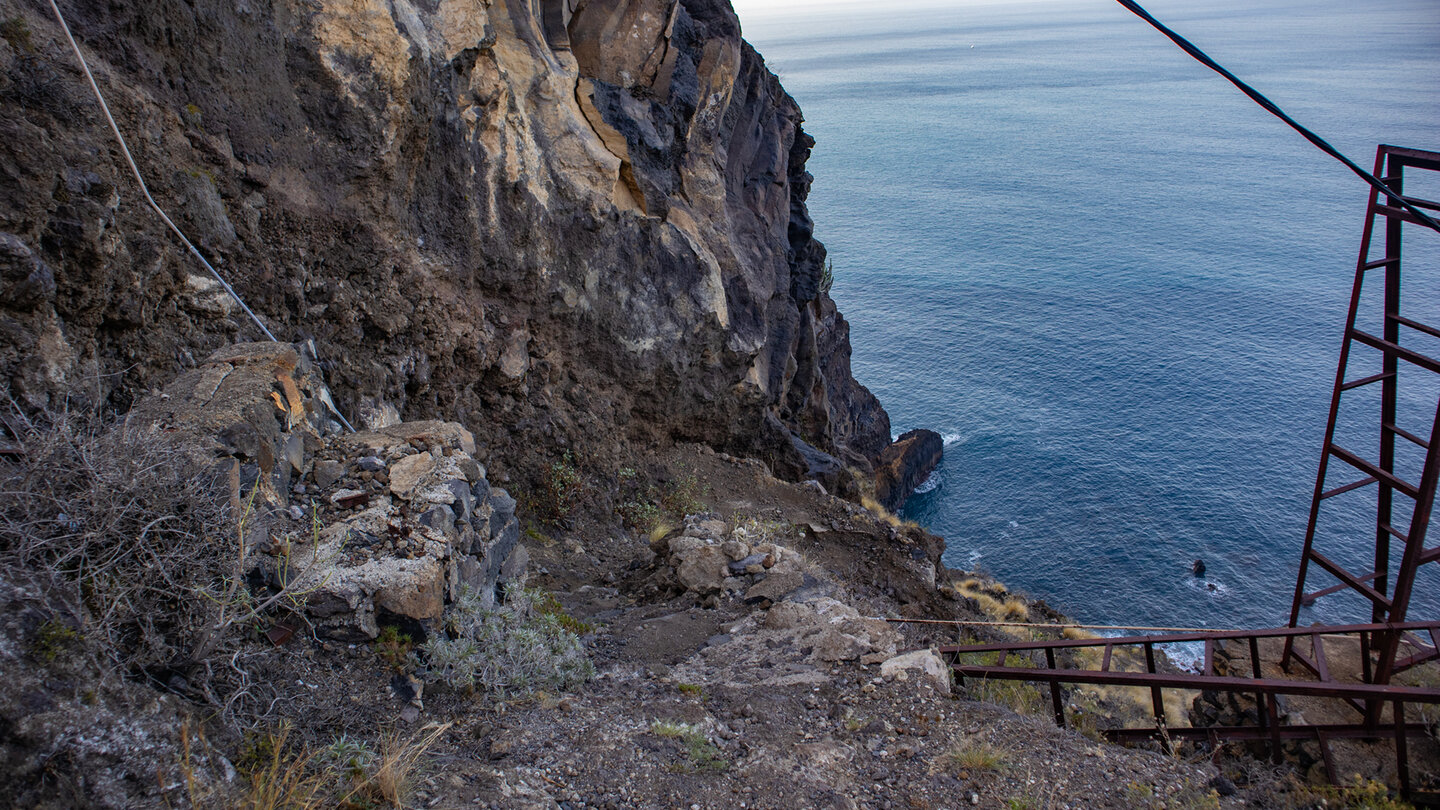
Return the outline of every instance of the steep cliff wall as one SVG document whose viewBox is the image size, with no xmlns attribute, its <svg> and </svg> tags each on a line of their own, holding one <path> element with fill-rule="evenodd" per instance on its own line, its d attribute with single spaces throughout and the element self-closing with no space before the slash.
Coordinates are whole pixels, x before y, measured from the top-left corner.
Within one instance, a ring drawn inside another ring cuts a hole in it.
<svg viewBox="0 0 1440 810">
<path fill-rule="evenodd" d="M 791 478 L 835 466 L 822 452 L 865 469 L 889 440 L 888 416 L 849 373 L 848 326 L 818 283 L 824 255 L 805 208 L 809 147 L 800 111 L 747 43 L 726 0 L 65 0 L 62 4 L 154 192 L 281 340 L 313 341 L 328 381 L 351 421 L 384 421 L 386 413 L 461 421 L 491 448 L 542 456 L 619 433 L 638 438 L 682 438 L 761 455 Z M 258 334 L 146 209 L 48 9 L 40 0 L 0 0 L 0 371 L 15 398 L 34 408 L 69 393 L 122 408 L 226 343 Z"/>
</svg>

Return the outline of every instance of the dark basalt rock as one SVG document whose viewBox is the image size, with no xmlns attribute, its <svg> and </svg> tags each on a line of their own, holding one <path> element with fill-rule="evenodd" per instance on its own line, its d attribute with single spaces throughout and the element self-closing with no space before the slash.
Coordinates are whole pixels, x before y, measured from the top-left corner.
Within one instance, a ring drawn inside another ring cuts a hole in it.
<svg viewBox="0 0 1440 810">
<path fill-rule="evenodd" d="M 876 499 L 890 511 L 898 511 L 917 487 L 931 474 L 941 461 L 943 453 L 943 440 L 939 434 L 926 429 L 915 429 L 904 434 L 881 453 L 876 472 Z"/>
<path fill-rule="evenodd" d="M 889 437 L 889 417 L 849 371 L 849 327 L 818 282 L 825 255 L 806 208 L 811 147 L 800 109 L 740 34 L 738 21 L 725 0 L 593 0 L 568 18 L 557 3 L 451 3 L 445 15 L 425 3 L 402 25 L 381 0 L 358 0 L 354 15 L 224 0 L 119 0 L 68 11 L 153 192 L 280 339 L 310 343 L 341 412 L 354 416 L 371 399 L 407 419 L 448 418 L 469 426 L 495 463 L 536 476 L 565 448 L 586 459 L 616 459 L 626 439 L 676 438 L 765 459 L 782 476 L 808 472 L 789 437 L 868 475 Z M 254 337 L 255 329 L 145 206 L 52 19 L 32 5 L 9 5 L 33 34 L 34 53 L 0 44 L 0 372 L 23 404 L 39 409 L 79 392 L 120 410 L 225 344 Z"/>
</svg>

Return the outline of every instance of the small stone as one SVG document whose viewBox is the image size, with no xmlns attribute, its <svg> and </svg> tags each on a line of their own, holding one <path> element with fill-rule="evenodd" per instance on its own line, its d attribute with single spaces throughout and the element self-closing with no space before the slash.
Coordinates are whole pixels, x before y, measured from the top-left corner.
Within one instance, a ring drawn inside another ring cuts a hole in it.
<svg viewBox="0 0 1440 810">
<path fill-rule="evenodd" d="M 363 471 L 374 472 L 378 472 L 386 469 L 386 462 L 381 458 L 374 455 L 360 457 L 357 461 L 357 466 Z"/>
<path fill-rule="evenodd" d="M 400 720 L 408 724 L 413 724 L 419 719 L 419 711 L 415 706 L 407 705 L 401 711 L 399 715 Z"/>
<path fill-rule="evenodd" d="M 340 480 L 344 473 L 344 464 L 336 461 L 322 461 L 315 462 L 313 473 L 317 486 L 322 489 L 328 488 Z"/>
<path fill-rule="evenodd" d="M 434 457 L 427 453 L 422 452 L 404 458 L 396 462 L 389 471 L 389 483 L 391 491 L 397 495 L 406 495 L 416 488 L 422 478 L 433 470 L 437 464 Z"/>
<path fill-rule="evenodd" d="M 369 494 L 360 490 L 344 488 L 337 491 L 331 496 L 330 500 L 334 505 L 346 508 L 352 507 L 368 501 Z"/>
<path fill-rule="evenodd" d="M 287 511 L 291 518 L 298 521 L 305 519 L 305 510 L 300 505 L 291 505 Z"/>
</svg>

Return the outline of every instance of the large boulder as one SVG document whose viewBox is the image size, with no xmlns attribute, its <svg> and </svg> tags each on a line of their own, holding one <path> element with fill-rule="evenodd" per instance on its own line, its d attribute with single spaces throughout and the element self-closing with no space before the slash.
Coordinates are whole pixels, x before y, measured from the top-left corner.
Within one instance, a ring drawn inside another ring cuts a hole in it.
<svg viewBox="0 0 1440 810">
<path fill-rule="evenodd" d="M 247 534 L 246 566 L 269 589 L 288 588 L 318 635 L 353 641 L 374 638 L 383 624 L 398 624 L 419 637 L 434 627 L 460 588 L 473 588 L 489 600 L 502 580 L 524 574 L 514 499 L 487 481 L 485 467 L 476 460 L 474 435 L 458 423 L 435 421 L 405 422 L 349 434 L 336 421 L 330 394 L 299 350 L 285 343 L 234 345 L 218 352 L 131 410 L 130 421 L 164 430 L 231 477 L 233 502 L 244 511 Z"/>
</svg>

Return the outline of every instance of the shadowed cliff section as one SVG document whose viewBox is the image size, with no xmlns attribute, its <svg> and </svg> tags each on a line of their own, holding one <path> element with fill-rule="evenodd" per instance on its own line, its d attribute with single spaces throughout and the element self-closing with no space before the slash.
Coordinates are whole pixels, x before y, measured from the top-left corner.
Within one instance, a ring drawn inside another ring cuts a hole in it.
<svg viewBox="0 0 1440 810">
<path fill-rule="evenodd" d="M 763 457 L 788 478 L 812 475 L 817 450 L 833 485 L 843 485 L 848 466 L 868 471 L 889 437 L 888 416 L 849 373 L 848 326 L 817 282 L 824 255 L 806 211 L 808 138 L 797 106 L 746 42 L 728 3 L 711 0 L 595 0 L 573 15 L 569 4 L 547 0 L 325 0 L 315 3 L 150 2 L 102 4 L 80 0 L 63 5 L 153 191 L 279 337 L 313 344 L 342 411 L 361 423 L 432 417 L 464 422 L 483 448 L 517 466 L 571 448 L 605 459 L 622 439 L 691 439 Z M 46 6 L 35 0 L 0 0 L 9 35 L 0 42 L 0 224 L 7 294 L 0 297 L 0 370 L 16 399 L 38 408 L 69 394 L 119 409 L 252 329 L 145 209 Z"/>
</svg>

